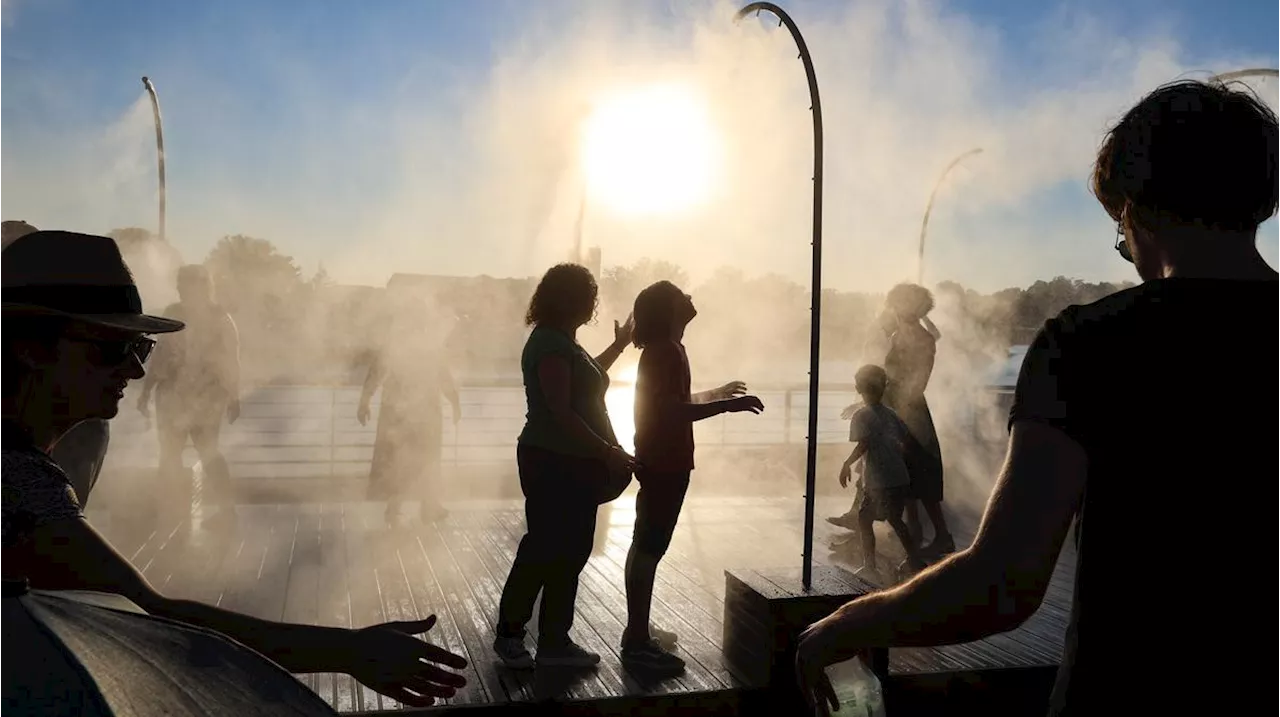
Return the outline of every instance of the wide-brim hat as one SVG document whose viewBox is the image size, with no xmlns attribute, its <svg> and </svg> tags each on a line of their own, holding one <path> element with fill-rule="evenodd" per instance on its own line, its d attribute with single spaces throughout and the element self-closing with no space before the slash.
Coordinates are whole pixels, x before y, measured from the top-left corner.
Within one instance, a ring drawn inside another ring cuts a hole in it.
<svg viewBox="0 0 1280 717">
<path fill-rule="evenodd" d="M 145 314 L 136 284 L 114 240 L 108 237 L 60 231 L 37 231 L 13 240 L 0 255 L 4 316 L 44 316 L 70 319 L 93 325 L 148 334 L 171 333 L 185 328 L 181 321 Z"/>
</svg>

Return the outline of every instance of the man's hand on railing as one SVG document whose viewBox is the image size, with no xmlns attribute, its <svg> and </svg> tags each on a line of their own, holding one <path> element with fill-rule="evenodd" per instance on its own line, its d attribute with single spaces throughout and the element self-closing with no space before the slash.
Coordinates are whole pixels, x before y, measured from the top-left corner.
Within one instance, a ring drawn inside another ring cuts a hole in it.
<svg viewBox="0 0 1280 717">
<path fill-rule="evenodd" d="M 366 425 L 370 417 L 370 407 L 368 403 L 362 401 L 358 406 L 356 416 L 358 423 L 362 426 Z"/>
<path fill-rule="evenodd" d="M 241 409 L 240 399 L 234 398 L 228 402 L 226 413 L 227 419 L 229 424 L 234 424 L 240 415 Z"/>
</svg>

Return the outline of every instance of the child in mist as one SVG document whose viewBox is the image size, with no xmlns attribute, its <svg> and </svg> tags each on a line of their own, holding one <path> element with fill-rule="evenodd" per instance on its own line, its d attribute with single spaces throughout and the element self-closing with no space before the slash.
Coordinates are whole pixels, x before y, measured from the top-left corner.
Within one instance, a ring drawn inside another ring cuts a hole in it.
<svg viewBox="0 0 1280 717">
<path fill-rule="evenodd" d="M 908 556 L 908 564 L 914 571 L 923 567 L 915 541 L 903 519 L 905 504 L 910 496 L 911 480 L 906 461 L 907 427 L 892 409 L 882 403 L 888 382 L 885 369 L 874 365 L 860 367 L 855 376 L 855 385 L 864 405 L 852 415 L 850 439 L 857 444 L 842 466 L 839 476 L 841 487 L 847 487 L 852 478 L 853 465 L 862 461 L 857 512 L 857 523 L 863 559 L 863 570 L 878 573 L 873 525 L 878 519 L 889 522 Z"/>
<path fill-rule="evenodd" d="M 694 466 L 693 422 L 728 412 L 763 412 L 763 405 L 759 398 L 745 394 L 746 385 L 738 380 L 706 392 L 691 394 L 690 368 L 682 341 L 686 327 L 697 314 L 690 296 L 670 282 L 662 280 L 644 289 L 635 299 L 632 343 L 641 350 L 635 393 L 635 437 L 636 477 L 639 484 L 633 540 L 626 560 L 625 573 L 628 621 L 622 640 L 622 662 L 627 665 L 661 671 L 683 671 L 684 661 L 666 649 L 676 640 L 676 635 L 653 629 L 648 621 L 657 566 L 670 544 Z"/>
</svg>

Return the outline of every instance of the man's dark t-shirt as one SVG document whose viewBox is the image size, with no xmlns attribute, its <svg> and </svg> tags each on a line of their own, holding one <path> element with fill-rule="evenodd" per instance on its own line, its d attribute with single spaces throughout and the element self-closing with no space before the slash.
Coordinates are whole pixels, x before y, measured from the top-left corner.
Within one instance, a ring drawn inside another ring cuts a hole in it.
<svg viewBox="0 0 1280 717">
<path fill-rule="evenodd" d="M 691 397 L 691 380 L 690 369 L 684 347 L 676 341 L 667 340 L 649 343 L 642 352 L 639 362 L 634 406 L 636 460 L 648 470 L 663 472 L 685 472 L 694 469 L 694 443 L 692 422 L 672 408 L 677 405 L 690 403 Z"/>
<path fill-rule="evenodd" d="M 1029 350 L 1021 370 L 1010 421 L 1039 421 L 1057 427 L 1083 447 L 1089 460 L 1086 491 L 1078 513 L 1075 588 L 1063 662 L 1052 698 L 1052 715 L 1084 715 L 1163 710 L 1162 704 L 1188 714 L 1228 713 L 1233 679 L 1222 680 L 1228 641 L 1240 639 L 1241 620 L 1269 620 L 1273 590 L 1219 584 L 1219 579 L 1246 580 L 1256 570 L 1269 571 L 1269 554 L 1257 553 L 1244 540 L 1255 528 L 1275 526 L 1274 496 L 1277 459 L 1278 289 L 1277 281 L 1232 281 L 1188 278 L 1152 281 L 1085 306 L 1070 307 L 1044 326 Z"/>
</svg>

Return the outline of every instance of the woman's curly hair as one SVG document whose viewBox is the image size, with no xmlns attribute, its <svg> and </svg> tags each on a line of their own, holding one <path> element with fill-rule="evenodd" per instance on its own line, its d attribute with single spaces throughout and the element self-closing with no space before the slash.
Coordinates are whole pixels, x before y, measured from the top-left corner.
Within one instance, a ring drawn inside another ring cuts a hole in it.
<svg viewBox="0 0 1280 717">
<path fill-rule="evenodd" d="M 886 298 L 886 306 L 899 313 L 918 318 L 926 316 L 934 307 L 934 301 L 931 291 L 917 284 L 909 283 L 895 285 L 889 292 Z"/>
<path fill-rule="evenodd" d="M 525 325 L 532 326 L 543 324 L 564 325 L 580 320 L 584 322 L 593 317 L 598 301 L 598 285 L 590 270 L 580 264 L 562 263 L 549 268 L 540 280 L 530 301 L 525 317 Z"/>
</svg>

